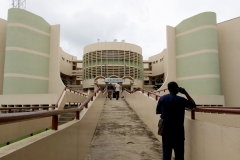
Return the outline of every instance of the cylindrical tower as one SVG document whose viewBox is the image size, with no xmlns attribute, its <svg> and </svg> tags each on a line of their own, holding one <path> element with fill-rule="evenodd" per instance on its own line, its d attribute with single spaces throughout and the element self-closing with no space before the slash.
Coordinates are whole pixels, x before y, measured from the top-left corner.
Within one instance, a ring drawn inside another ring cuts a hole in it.
<svg viewBox="0 0 240 160">
<path fill-rule="evenodd" d="M 51 26 L 42 18 L 25 10 L 19 9 L 14 8 L 9 10 L 8 17 L 7 31 L 6 42 L 6 49 L 5 60 L 4 73 L 3 94 L 44 94 L 48 93 L 49 73 L 49 64 L 50 42 L 50 30 Z"/>
<path fill-rule="evenodd" d="M 90 87 L 90 84 L 93 83 L 93 79 L 98 76 L 110 77 L 111 76 L 122 78 L 125 76 L 129 76 L 136 80 L 143 81 L 143 64 L 142 51 L 141 47 L 133 44 L 122 42 L 99 42 L 101 43 L 90 44 L 84 48 L 83 65 L 83 87 L 85 88 Z"/>
<path fill-rule="evenodd" d="M 220 84 L 219 62 L 218 47 L 218 43 L 216 21 L 216 14 L 212 12 L 205 12 L 192 17 L 187 19 L 182 22 L 175 28 L 176 38 L 176 63 L 177 81 L 179 85 L 186 88 L 189 92 L 193 94 L 210 95 L 221 95 Z"/>
</svg>

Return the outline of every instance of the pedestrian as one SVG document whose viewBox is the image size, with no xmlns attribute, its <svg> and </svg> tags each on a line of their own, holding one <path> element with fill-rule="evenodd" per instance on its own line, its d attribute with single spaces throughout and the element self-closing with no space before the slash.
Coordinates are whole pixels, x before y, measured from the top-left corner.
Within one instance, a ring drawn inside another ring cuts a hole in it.
<svg viewBox="0 0 240 160">
<path fill-rule="evenodd" d="M 118 82 L 115 86 L 115 92 L 116 100 L 120 99 L 119 98 L 119 96 L 120 86 Z"/>
<path fill-rule="evenodd" d="M 162 144 L 163 156 L 163 160 L 171 160 L 172 154 L 172 149 L 174 150 L 175 160 L 184 160 L 184 139 L 185 141 L 184 127 L 185 107 L 191 109 L 195 108 L 196 106 L 195 102 L 194 101 L 187 92 L 184 88 L 178 87 L 178 84 L 175 82 L 169 82 L 168 85 L 168 89 L 170 93 L 161 97 L 158 102 L 156 109 L 156 114 L 161 114 L 160 118 L 165 120 L 164 121 L 164 127 L 162 135 Z M 186 98 L 185 98 L 178 96 L 177 97 L 178 91 L 186 96 Z"/>
<path fill-rule="evenodd" d="M 114 88 L 112 84 L 113 83 L 110 83 L 107 88 L 108 94 L 108 99 L 109 97 L 111 101 L 112 98 L 112 96 L 114 89 Z"/>
</svg>

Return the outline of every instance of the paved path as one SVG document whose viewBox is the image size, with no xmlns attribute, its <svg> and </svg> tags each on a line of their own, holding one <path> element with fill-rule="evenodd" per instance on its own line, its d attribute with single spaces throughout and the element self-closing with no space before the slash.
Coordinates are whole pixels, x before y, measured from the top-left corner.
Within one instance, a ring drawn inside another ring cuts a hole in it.
<svg viewBox="0 0 240 160">
<path fill-rule="evenodd" d="M 129 106 L 124 99 L 118 99 L 120 100 L 112 99 L 113 100 L 106 99 L 105 104 L 98 123 L 95 133 L 87 160 L 148 160 L 158 160 L 162 159 L 161 143 L 158 140 L 154 135 L 147 127 L 133 110 Z"/>
</svg>

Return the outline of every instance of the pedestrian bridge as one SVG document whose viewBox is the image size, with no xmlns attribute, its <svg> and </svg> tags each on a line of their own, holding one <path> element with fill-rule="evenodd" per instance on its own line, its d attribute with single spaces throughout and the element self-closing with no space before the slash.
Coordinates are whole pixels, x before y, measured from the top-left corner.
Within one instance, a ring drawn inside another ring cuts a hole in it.
<svg viewBox="0 0 240 160">
<path fill-rule="evenodd" d="M 120 100 L 108 100 L 106 91 L 98 89 L 93 94 L 85 95 L 69 90 L 65 88 L 56 105 L 47 107 L 12 107 L 0 108 L 7 113 L 0 115 L 0 144 L 9 144 L 0 148 L 0 160 L 12 160 L 16 159 L 27 160 L 45 160 L 49 159 L 68 160 L 90 160 L 101 159 L 105 160 L 112 159 L 152 159 L 161 159 L 161 137 L 157 135 L 157 124 L 160 116 L 155 114 L 155 108 L 159 97 L 167 93 L 167 90 L 162 90 L 156 93 L 146 91 L 142 89 L 137 89 L 133 91 L 123 90 Z M 239 117 L 240 111 L 239 107 L 199 106 L 194 110 L 190 111 L 186 110 L 185 123 L 185 160 L 234 160 L 240 159 L 240 130 Z M 60 125 L 58 122 L 61 116 L 67 113 L 73 113 L 74 119 L 66 123 Z M 41 129 L 45 129 L 51 126 L 51 129 L 13 143 L 11 141 L 24 135 L 31 134 Z M 60 107 L 67 103 L 72 104 L 77 107 L 69 108 Z M 17 110 L 25 111 L 25 108 L 30 112 L 25 112 L 11 113 Z M 80 101 L 73 100 L 74 95 Z M 40 108 L 48 108 L 44 111 Z"/>
</svg>

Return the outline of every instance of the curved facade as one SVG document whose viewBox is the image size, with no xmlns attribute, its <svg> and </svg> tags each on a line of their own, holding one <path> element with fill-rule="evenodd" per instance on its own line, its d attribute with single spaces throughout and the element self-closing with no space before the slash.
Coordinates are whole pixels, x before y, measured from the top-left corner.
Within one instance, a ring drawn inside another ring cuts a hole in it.
<svg viewBox="0 0 240 160">
<path fill-rule="evenodd" d="M 219 59 L 218 50 L 217 24 L 216 21 L 216 14 L 212 12 L 206 12 L 197 15 L 185 20 L 175 27 L 176 41 L 176 75 L 177 81 L 179 85 L 185 87 L 190 93 L 194 94 L 221 95 L 220 84 Z"/>
<path fill-rule="evenodd" d="M 83 65 L 83 87 L 86 88 L 90 87 L 86 82 L 90 81 L 99 76 L 109 77 L 113 76 L 121 78 L 125 76 L 129 76 L 138 81 L 143 81 L 143 66 L 142 49 L 136 45 L 123 42 L 100 42 L 102 43 L 97 43 L 89 45 L 84 48 Z"/>
<path fill-rule="evenodd" d="M 50 41 L 50 30 L 51 26 L 43 19 L 36 15 L 21 9 L 10 9 L 8 15 L 8 21 L 7 28 L 5 61 L 4 72 L 4 77 L 3 94 L 41 94 L 48 93 L 49 71 L 49 63 Z"/>
</svg>

